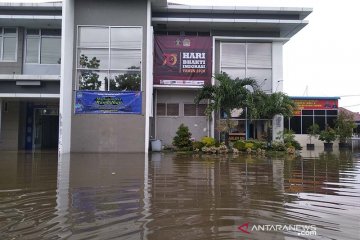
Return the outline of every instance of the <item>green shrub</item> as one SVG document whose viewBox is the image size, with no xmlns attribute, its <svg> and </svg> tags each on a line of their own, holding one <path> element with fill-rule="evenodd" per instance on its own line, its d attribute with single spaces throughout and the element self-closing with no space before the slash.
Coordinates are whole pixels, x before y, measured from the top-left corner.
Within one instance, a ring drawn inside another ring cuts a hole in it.
<svg viewBox="0 0 360 240">
<path fill-rule="evenodd" d="M 336 135 L 336 134 L 335 130 L 329 127 L 326 128 L 326 129 L 320 132 L 319 139 L 320 140 L 325 142 L 328 143 L 335 141 L 337 136 Z"/>
<path fill-rule="evenodd" d="M 207 147 L 215 146 L 215 139 L 211 137 L 203 137 L 201 140 L 202 143 Z"/>
<path fill-rule="evenodd" d="M 189 128 L 183 124 L 181 124 L 178 129 L 176 133 L 176 135 L 173 139 L 173 145 L 182 150 L 190 150 L 190 149 L 192 146 L 191 136 L 192 136 L 191 132 L 189 132 Z"/>
<path fill-rule="evenodd" d="M 202 142 L 198 141 L 196 141 L 192 143 L 193 150 L 199 149 L 200 150 L 205 146 Z"/>
<path fill-rule="evenodd" d="M 302 148 L 299 142 L 295 140 L 295 135 L 293 131 L 291 130 L 286 130 L 284 134 L 284 143 L 287 148 L 292 147 L 293 147 L 297 150 L 301 150 Z"/>
<path fill-rule="evenodd" d="M 234 148 L 240 151 L 244 151 L 246 150 L 245 145 L 245 141 L 241 140 L 237 140 L 233 145 Z"/>
<path fill-rule="evenodd" d="M 254 143 L 250 142 L 246 142 L 245 145 L 245 149 L 252 149 L 253 151 L 254 147 Z"/>
<path fill-rule="evenodd" d="M 272 142 L 271 149 L 275 151 L 285 151 L 287 148 L 285 144 L 284 143 L 275 141 L 276 142 Z"/>
</svg>

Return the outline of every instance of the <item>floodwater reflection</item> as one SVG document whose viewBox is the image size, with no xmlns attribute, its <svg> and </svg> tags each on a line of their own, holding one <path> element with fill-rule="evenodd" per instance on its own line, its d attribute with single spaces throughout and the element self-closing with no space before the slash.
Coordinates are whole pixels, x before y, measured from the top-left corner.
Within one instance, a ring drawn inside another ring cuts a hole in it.
<svg viewBox="0 0 360 240">
<path fill-rule="evenodd" d="M 240 156 L 187 155 L 155 153 L 149 155 L 139 154 L 67 154 L 58 157 L 56 153 L 41 153 L 35 154 L 25 153 L 5 152 L 0 154 L 0 239 L 197 239 L 336 239 L 360 239 L 360 153 L 342 152 L 324 153 L 315 158 L 295 158 Z M 260 225 L 314 225 L 317 230 L 310 235 L 301 235 L 296 231 L 251 231 L 251 226 Z M 239 226 L 249 223 L 249 234 L 239 230 Z"/>
</svg>

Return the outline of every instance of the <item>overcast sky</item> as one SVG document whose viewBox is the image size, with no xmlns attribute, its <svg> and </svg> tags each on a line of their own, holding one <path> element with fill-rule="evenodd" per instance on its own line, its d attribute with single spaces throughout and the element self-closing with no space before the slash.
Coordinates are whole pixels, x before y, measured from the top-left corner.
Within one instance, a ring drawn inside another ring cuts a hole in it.
<svg viewBox="0 0 360 240">
<path fill-rule="evenodd" d="M 280 7 L 310 7 L 314 10 L 307 19 L 309 24 L 284 45 L 284 92 L 291 96 L 341 96 L 340 105 L 353 111 L 360 112 L 360 80 L 358 72 L 360 68 L 360 32 L 359 28 L 360 24 L 358 9 L 359 3 L 355 0 L 240 0 L 167 0 L 171 2 L 186 4 L 207 5 L 215 5 L 219 6 L 224 5 Z M 34 0 L 28 1 L 22 0 L 12 0 L 12 2 L 39 2 L 39 0 Z M 0 0 L 0 2 L 8 2 L 5 0 Z"/>
</svg>

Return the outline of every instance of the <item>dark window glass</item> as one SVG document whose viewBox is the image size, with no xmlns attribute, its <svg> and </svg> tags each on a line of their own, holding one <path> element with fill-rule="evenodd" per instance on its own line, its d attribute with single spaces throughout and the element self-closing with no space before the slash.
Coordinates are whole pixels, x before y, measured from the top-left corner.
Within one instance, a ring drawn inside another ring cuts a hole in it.
<svg viewBox="0 0 360 240">
<path fill-rule="evenodd" d="M 42 35 L 53 36 L 61 36 L 61 30 L 59 29 L 42 29 L 41 32 Z"/>
<path fill-rule="evenodd" d="M 337 118 L 338 117 L 332 116 L 331 117 L 327 117 L 327 125 L 331 127 L 332 128 L 336 127 L 335 126 L 335 122 Z"/>
<path fill-rule="evenodd" d="M 16 28 L 4 28 L 4 34 L 15 34 L 16 32 Z"/>
<path fill-rule="evenodd" d="M 313 116 L 303 116 L 302 119 L 302 134 L 306 134 L 308 133 L 308 129 L 312 124 L 313 126 Z"/>
<path fill-rule="evenodd" d="M 198 107 L 198 116 L 206 116 L 206 112 L 205 111 L 208 105 L 206 104 L 199 104 Z"/>
<path fill-rule="evenodd" d="M 184 116 L 196 116 L 196 105 L 194 104 L 184 104 Z"/>
<path fill-rule="evenodd" d="M 166 107 L 165 103 L 157 103 L 157 115 L 160 116 L 165 116 L 166 114 Z"/>
<path fill-rule="evenodd" d="M 319 125 L 320 129 L 320 130 L 324 130 L 326 125 L 325 118 L 325 116 L 315 116 L 314 119 L 315 123 Z"/>
<path fill-rule="evenodd" d="M 302 115 L 313 115 L 313 110 L 302 110 Z"/>
<path fill-rule="evenodd" d="M 338 111 L 336 110 L 327 110 L 327 115 L 334 115 L 332 116 L 337 115 Z"/>
<path fill-rule="evenodd" d="M 314 115 L 325 115 L 325 110 L 315 110 L 314 113 Z"/>
<path fill-rule="evenodd" d="M 28 35 L 39 35 L 39 29 L 28 29 L 26 30 L 27 34 Z"/>
<path fill-rule="evenodd" d="M 179 104 L 175 103 L 177 104 L 167 104 L 167 116 L 179 116 Z"/>
<path fill-rule="evenodd" d="M 294 131 L 296 135 L 297 134 L 301 134 L 301 118 L 300 116 L 296 116 L 291 118 L 290 119 L 290 129 Z"/>
<path fill-rule="evenodd" d="M 284 129 L 289 130 L 289 118 L 285 117 L 284 118 Z"/>
</svg>

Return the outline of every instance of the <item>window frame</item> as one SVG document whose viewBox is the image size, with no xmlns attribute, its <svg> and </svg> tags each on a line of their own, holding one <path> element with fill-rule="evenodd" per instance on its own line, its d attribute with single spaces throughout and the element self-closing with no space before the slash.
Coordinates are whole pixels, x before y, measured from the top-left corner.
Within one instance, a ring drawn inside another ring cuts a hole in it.
<svg viewBox="0 0 360 240">
<path fill-rule="evenodd" d="M 108 81 L 110 81 L 111 74 L 115 72 L 119 72 L 125 74 L 131 72 L 136 73 L 140 73 L 140 89 L 137 91 L 142 91 L 143 87 L 143 83 L 142 79 L 143 75 L 143 66 L 142 62 L 143 58 L 143 47 L 144 41 L 143 43 L 144 35 L 143 26 L 124 26 L 116 25 L 112 26 L 108 25 L 77 25 L 76 40 L 76 58 L 75 67 L 76 71 L 75 76 L 76 76 L 75 89 L 79 90 L 80 85 L 79 80 L 79 70 L 90 70 L 87 68 L 83 68 L 79 67 L 78 63 L 80 56 L 80 51 L 83 49 L 108 49 L 108 67 L 103 69 L 104 68 L 95 69 L 93 70 L 101 72 L 105 72 L 108 77 Z M 137 28 L 141 30 L 140 48 L 129 48 L 111 47 L 111 28 Z M 80 46 L 79 42 L 80 38 L 80 27 L 109 28 L 108 35 L 108 47 L 84 47 Z M 140 69 L 121 69 L 111 68 L 111 50 L 140 50 Z M 97 91 L 115 91 L 110 89 L 110 82 L 107 85 L 108 89 L 103 89 L 94 90 Z M 104 84 L 104 88 L 105 88 L 106 84 Z"/>
<path fill-rule="evenodd" d="M 18 28 L 16 27 L 0 27 L 0 36 L 1 40 L 0 53 L 0 62 L 17 62 L 18 56 Z M 5 37 L 15 38 L 15 49 L 14 56 L 15 56 L 14 60 L 4 60 L 4 38 L 7 38 Z M 5 34 L 5 30 L 6 28 L 15 29 L 15 33 L 9 33 Z M 9 36 L 6 36 L 7 35 Z"/>
<path fill-rule="evenodd" d="M 180 103 L 170 102 L 157 102 L 156 107 L 156 117 L 178 117 L 182 116 L 180 114 Z M 168 104 L 176 104 L 178 107 L 178 115 L 168 115 Z M 157 111 L 158 105 L 159 104 L 165 104 L 165 115 L 158 115 Z"/>
<path fill-rule="evenodd" d="M 185 102 L 183 104 L 183 116 L 186 117 L 207 117 L 205 113 L 205 115 L 199 115 L 199 105 L 205 105 L 207 108 L 208 104 L 206 103 L 201 103 L 197 104 Z M 195 115 L 185 115 L 185 105 L 195 105 Z"/>
<path fill-rule="evenodd" d="M 26 30 L 25 28 L 24 47 L 24 64 L 35 65 L 59 65 L 62 63 L 41 63 L 41 55 L 42 49 L 41 51 L 42 43 L 42 39 L 45 38 L 49 38 L 60 39 L 60 42 L 62 37 L 60 32 L 60 36 L 50 35 L 43 35 L 41 31 L 46 29 L 38 28 L 27 28 Z M 38 41 L 38 47 L 37 62 L 27 62 L 27 55 L 28 46 L 27 39 L 37 39 Z M 39 31 L 38 35 L 28 35 L 27 30 L 29 29 L 38 29 Z M 52 29 L 51 27 L 52 30 L 62 30 L 58 28 L 56 28 Z M 60 60 L 61 58 L 61 48 L 60 50 Z"/>
</svg>

